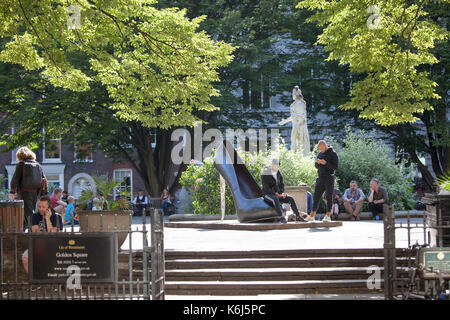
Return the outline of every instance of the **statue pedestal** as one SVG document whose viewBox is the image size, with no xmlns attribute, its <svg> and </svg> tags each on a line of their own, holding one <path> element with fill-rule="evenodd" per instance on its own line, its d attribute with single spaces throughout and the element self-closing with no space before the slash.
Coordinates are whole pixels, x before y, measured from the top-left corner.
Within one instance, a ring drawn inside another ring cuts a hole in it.
<svg viewBox="0 0 450 320">
<path fill-rule="evenodd" d="M 285 193 L 286 193 L 293 197 L 297 205 L 299 211 L 307 213 L 307 193 L 310 189 L 310 187 L 305 184 L 306 185 L 292 186 L 286 186 L 285 189 Z"/>
</svg>

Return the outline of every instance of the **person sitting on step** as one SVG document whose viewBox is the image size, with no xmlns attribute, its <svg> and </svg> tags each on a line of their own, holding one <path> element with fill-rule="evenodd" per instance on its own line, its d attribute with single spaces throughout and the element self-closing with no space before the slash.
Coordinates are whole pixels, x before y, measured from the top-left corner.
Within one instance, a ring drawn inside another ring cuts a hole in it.
<svg viewBox="0 0 450 320">
<path fill-rule="evenodd" d="M 383 204 L 389 204 L 389 200 L 388 195 L 386 188 L 379 186 L 379 181 L 377 178 L 373 178 L 370 182 L 370 193 L 368 199 L 369 204 L 368 205 L 369 210 L 371 211 L 375 220 L 380 220 L 379 215 L 383 213 Z"/>
<path fill-rule="evenodd" d="M 357 181 L 353 180 L 350 183 L 350 188 L 346 189 L 343 197 L 344 201 L 344 206 L 346 211 L 350 216 L 352 221 L 360 220 L 359 215 L 363 207 L 364 202 L 365 198 L 365 194 L 363 192 L 358 186 Z"/>
<path fill-rule="evenodd" d="M 262 173 L 262 190 L 265 198 L 268 202 L 272 204 L 278 214 L 280 218 L 281 223 L 286 223 L 286 220 L 283 216 L 282 212 L 281 203 L 289 203 L 293 211 L 296 216 L 296 220 L 304 222 L 304 220 L 298 210 L 297 206 L 293 197 L 289 195 L 284 192 L 284 187 L 283 178 L 279 170 L 280 165 L 280 161 L 277 159 L 273 159 L 271 166 L 264 169 Z"/>
</svg>

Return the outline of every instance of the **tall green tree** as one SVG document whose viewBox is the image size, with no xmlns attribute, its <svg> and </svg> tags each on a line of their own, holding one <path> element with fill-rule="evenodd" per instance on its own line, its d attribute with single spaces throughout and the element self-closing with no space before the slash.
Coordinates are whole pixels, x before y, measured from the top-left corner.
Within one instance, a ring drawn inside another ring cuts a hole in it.
<svg viewBox="0 0 450 320">
<path fill-rule="evenodd" d="M 430 155 L 432 168 L 436 176 L 441 176 L 450 170 L 450 94 L 448 90 L 450 86 L 450 79 L 448 76 L 448 70 L 450 70 L 450 42 L 448 40 L 437 42 L 435 47 L 431 51 L 434 56 L 440 61 L 434 64 L 421 66 L 420 70 L 429 74 L 430 79 L 437 83 L 436 93 L 443 98 L 429 100 L 434 108 L 416 116 L 421 120 L 417 123 L 413 124 L 408 123 L 400 125 L 384 127 L 378 128 L 391 137 L 392 141 L 403 151 L 407 153 L 412 161 L 417 164 L 425 183 L 430 189 L 434 189 L 436 185 L 436 181 L 430 171 L 421 160 L 422 156 Z M 428 13 L 428 18 L 436 24 L 449 31 L 450 25 L 450 2 L 434 2 L 426 4 L 425 8 Z"/>
<path fill-rule="evenodd" d="M 353 84 L 350 101 L 340 107 L 344 109 L 354 109 L 360 111 L 360 117 L 373 120 L 382 125 L 394 125 L 400 123 L 418 121 L 417 115 L 433 108 L 428 100 L 440 98 L 435 89 L 436 85 L 427 72 L 420 70 L 420 66 L 434 64 L 439 61 L 431 51 L 436 42 L 448 38 L 448 32 L 428 18 L 424 5 L 433 1 L 423 0 L 417 1 L 375 0 L 344 0 L 340 1 L 312 0 L 299 1 L 298 7 L 314 10 L 315 14 L 309 19 L 324 27 L 323 32 L 319 35 L 317 43 L 322 45 L 329 54 L 328 60 L 337 60 L 342 64 L 348 64 L 352 72 L 365 74 L 364 79 Z"/>
<path fill-rule="evenodd" d="M 351 78 L 348 66 L 339 65 L 336 61 L 325 61 L 326 53 L 321 46 L 314 46 L 317 37 L 323 28 L 305 21 L 313 14 L 307 10 L 296 10 L 297 0 L 242 0 L 238 1 L 192 0 L 161 0 L 158 4 L 162 9 L 174 6 L 187 9 L 187 15 L 192 18 L 199 15 L 206 15 L 207 19 L 200 23 L 200 28 L 210 34 L 217 40 L 222 40 L 237 47 L 234 53 L 235 59 L 225 68 L 221 68 L 218 87 L 222 93 L 220 97 L 213 97 L 214 104 L 220 106 L 220 110 L 205 114 L 201 117 L 211 126 L 220 127 L 236 127 L 240 128 L 273 126 L 286 115 L 274 110 L 269 109 L 270 99 L 277 97 L 283 105 L 288 106 L 292 103 L 291 91 L 294 85 L 299 85 L 307 102 L 309 127 L 312 134 L 323 134 L 324 128 L 330 128 L 338 135 L 345 136 L 345 124 L 351 123 L 356 127 L 366 127 L 370 122 L 358 117 L 358 112 L 353 110 L 337 110 L 338 106 L 346 102 L 351 86 L 351 82 L 357 80 L 357 76 Z M 333 117 L 333 126 L 323 118 L 322 114 Z"/>
<path fill-rule="evenodd" d="M 438 176 L 450 168 L 449 148 L 448 85 L 448 18 L 449 0 L 431 1 L 426 0 L 416 1 L 358 1 L 346 0 L 333 2 L 304 0 L 299 3 L 299 8 L 306 8 L 314 11 L 314 15 L 308 20 L 324 27 L 323 32 L 319 35 L 317 44 L 323 45 L 329 53 L 328 60 L 337 60 L 341 64 L 347 64 L 352 72 L 360 75 L 362 79 L 354 83 L 350 96 L 351 100 L 340 107 L 344 110 L 357 110 L 362 118 L 373 120 L 378 124 L 378 128 L 386 133 L 399 149 L 408 153 L 411 160 L 417 164 L 428 187 L 433 189 L 434 179 L 432 174 L 420 159 L 420 155 L 431 155 L 433 171 Z"/>
<path fill-rule="evenodd" d="M 3 125 L 20 124 L 24 129 L 13 138 L 4 137 L 1 142 L 31 142 L 42 136 L 41 128 L 45 126 L 47 138 L 59 137 L 75 127 L 78 141 L 95 144 L 100 140 L 104 150 L 110 151 L 112 155 L 129 160 L 135 159 L 134 165 L 145 182 L 149 193 L 158 194 L 165 185 L 162 177 L 166 175 L 167 152 L 159 152 L 165 148 L 171 148 L 166 135 L 159 137 L 159 144 L 154 150 L 149 143 L 152 127 L 164 130 L 176 126 L 192 126 L 197 119 L 194 112 L 199 110 L 209 112 L 217 108 L 211 103 L 211 97 L 219 95 L 213 83 L 219 80 L 218 69 L 231 62 L 233 47 L 221 41 L 214 42 L 205 32 L 198 31 L 199 24 L 204 18 L 187 19 L 183 10 L 171 9 L 162 10 L 154 7 L 155 1 L 149 0 L 138 1 L 122 0 L 104 1 L 84 0 L 70 1 L 44 0 L 37 3 L 31 0 L 0 2 L 0 37 L 8 40 L 0 53 L 0 61 L 22 65 L 23 69 L 17 72 L 35 75 L 38 79 L 30 79 L 30 88 L 22 87 L 25 93 L 11 91 L 3 115 Z M 69 5 L 74 5 L 75 11 L 68 13 Z M 83 59 L 87 64 L 79 63 Z M 36 119 L 30 115 L 42 117 Z"/>
</svg>

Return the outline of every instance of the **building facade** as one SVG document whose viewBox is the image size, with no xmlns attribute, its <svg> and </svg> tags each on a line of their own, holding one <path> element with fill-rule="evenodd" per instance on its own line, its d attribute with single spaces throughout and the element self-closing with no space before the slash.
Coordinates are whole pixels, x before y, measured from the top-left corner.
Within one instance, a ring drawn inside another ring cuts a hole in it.
<svg viewBox="0 0 450 320">
<path fill-rule="evenodd" d="M 117 163 L 112 162 L 102 151 L 96 150 L 89 153 L 62 143 L 61 139 L 55 139 L 44 145 L 42 149 L 33 150 L 36 154 L 37 158 L 36 160 L 41 164 L 48 181 L 49 190 L 52 190 L 56 187 L 60 187 L 71 195 L 78 199 L 82 190 L 95 185 L 92 175 L 106 175 L 111 179 L 122 182 L 114 191 L 114 198 L 118 197 L 123 191 L 127 191 L 134 196 L 140 189 L 145 190 L 144 183 L 130 163 L 125 162 Z M 11 180 L 14 174 L 17 163 L 16 158 L 16 150 L 4 152 L 0 151 L 0 173 L 6 175 L 8 183 L 7 188 L 9 190 Z"/>
</svg>

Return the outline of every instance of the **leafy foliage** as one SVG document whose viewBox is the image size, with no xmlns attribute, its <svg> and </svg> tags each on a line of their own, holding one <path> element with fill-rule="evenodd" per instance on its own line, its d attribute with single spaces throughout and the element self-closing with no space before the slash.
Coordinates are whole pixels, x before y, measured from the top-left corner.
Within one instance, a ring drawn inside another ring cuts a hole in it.
<svg viewBox="0 0 450 320">
<path fill-rule="evenodd" d="M 208 17 L 200 23 L 200 28 L 210 34 L 217 40 L 222 40 L 235 46 L 234 57 L 230 64 L 220 70 L 220 81 L 217 85 L 222 94 L 218 97 L 213 97 L 212 102 L 221 109 L 200 115 L 211 127 L 226 128 L 230 127 L 239 128 L 258 127 L 262 128 L 276 124 L 285 115 L 273 106 L 278 102 L 287 107 L 293 102 L 291 92 L 294 85 L 300 85 L 307 104 L 309 130 L 313 134 L 322 134 L 330 124 L 323 118 L 324 113 L 333 117 L 337 124 L 333 129 L 337 134 L 344 135 L 343 125 L 351 121 L 356 127 L 367 126 L 368 122 L 358 117 L 358 112 L 350 110 L 336 112 L 337 107 L 347 101 L 352 79 L 347 66 L 340 65 L 335 61 L 325 61 L 326 53 L 321 46 L 313 46 L 322 28 L 304 21 L 313 14 L 307 10 L 299 10 L 295 8 L 299 0 L 250 0 L 228 1 L 204 0 L 160 0 L 158 6 L 164 8 L 174 6 L 187 9 L 187 14 L 190 18 L 204 14 Z"/>
<path fill-rule="evenodd" d="M 0 200 L 7 200 L 9 199 L 9 195 L 8 191 L 5 187 L 5 182 L 6 184 L 7 178 L 2 174 L 0 174 Z"/>
<path fill-rule="evenodd" d="M 344 0 L 340 1 L 310 0 L 299 1 L 298 7 L 314 10 L 315 14 L 308 20 L 324 27 L 322 34 L 318 38 L 317 43 L 323 45 L 326 51 L 331 52 L 327 60 L 339 60 L 339 64 L 348 64 L 352 72 L 364 74 L 364 79 L 353 84 L 351 92 L 351 101 L 340 106 L 345 110 L 354 109 L 359 111 L 362 118 L 375 120 L 382 125 L 393 125 L 405 122 L 413 122 L 417 120 L 416 113 L 422 113 L 427 110 L 433 110 L 429 100 L 441 98 L 436 93 L 436 82 L 430 79 L 427 72 L 419 69 L 421 65 L 438 63 L 438 59 L 430 52 L 438 42 L 448 38 L 449 32 L 428 19 L 424 5 L 434 2 L 430 0 L 416 1 L 378 0 Z M 376 18 L 379 25 L 375 27 L 368 27 L 368 21 L 371 15 L 366 10 L 375 4 L 380 11 L 380 16 Z"/>
<path fill-rule="evenodd" d="M 112 195 L 112 191 L 120 185 L 123 181 L 114 181 L 109 179 L 107 175 L 94 174 L 92 177 L 96 186 L 84 189 L 79 200 L 82 208 L 85 208 L 88 201 L 90 201 L 94 198 L 94 194 L 98 193 L 104 197 L 106 204 L 106 210 L 126 210 L 131 208 L 131 204 L 129 199 L 130 195 L 125 192 L 121 192 L 121 197 L 115 200 L 108 200 Z M 103 208 L 103 203 L 101 203 L 99 207 Z"/>
<path fill-rule="evenodd" d="M 184 10 L 169 9 L 161 10 L 154 7 L 155 0 L 130 1 L 124 0 L 105 1 L 81 0 L 74 2 L 80 10 L 81 24 L 78 28 L 68 28 L 68 2 L 64 0 L 41 0 L 37 6 L 33 1 L 3 1 L 0 5 L 0 36 L 11 39 L 0 53 L 0 61 L 20 64 L 27 70 L 37 70 L 55 86 L 75 91 L 89 90 L 91 82 L 97 81 L 106 87 L 109 96 L 112 100 L 108 107 L 115 111 L 115 116 L 126 121 L 138 121 L 146 126 L 167 128 L 177 125 L 192 125 L 197 118 L 192 114 L 193 109 L 211 111 L 216 108 L 209 102 L 210 97 L 219 95 L 212 82 L 219 80 L 217 69 L 231 61 L 233 47 L 221 41 L 215 43 L 203 32 L 197 32 L 199 24 L 204 18 L 186 19 Z M 89 56 L 90 72 L 78 68 L 69 60 L 73 52 Z"/>
<path fill-rule="evenodd" d="M 437 178 L 437 180 L 440 184 L 440 188 L 445 190 L 450 191 L 450 172 L 448 172 L 442 175 L 442 176 Z"/>
<path fill-rule="evenodd" d="M 347 126 L 347 134 L 341 144 L 331 138 L 327 138 L 327 143 L 332 143 L 339 156 L 339 169 L 335 172 L 343 192 L 349 185 L 351 180 L 356 180 L 359 186 L 368 198 L 370 187 L 370 179 L 377 178 L 381 186 L 387 189 L 390 203 L 394 204 L 395 210 L 401 210 L 410 209 L 414 206 L 412 190 L 413 184 L 412 179 L 415 170 L 414 166 L 406 167 L 404 160 L 396 164 L 392 154 L 392 150 L 386 144 L 379 140 L 374 138 L 374 133 L 370 134 L 363 131 L 359 133 L 352 132 Z"/>
<path fill-rule="evenodd" d="M 9 150 L 21 145 L 27 145 L 32 148 L 41 147 L 44 139 L 62 138 L 66 144 L 89 145 L 94 150 L 100 149 L 115 161 L 129 161 L 141 177 L 149 194 L 159 194 L 163 186 L 167 186 L 171 177 L 170 148 L 171 144 L 169 128 L 176 126 L 191 126 L 197 118 L 197 112 L 209 112 L 216 109 L 210 99 L 220 94 L 214 85 L 219 79 L 219 69 L 231 61 L 234 48 L 222 41 L 214 41 L 203 31 L 197 30 L 204 17 L 189 19 L 185 16 L 185 10 L 156 8 L 153 0 L 132 1 L 128 0 L 81 0 L 77 1 L 51 0 L 38 1 L 21 0 L 0 2 L 0 37 L 2 41 L 0 48 L 0 74 L 0 123 L 2 128 L 21 127 L 14 135 L 2 132 L 0 145 L 6 145 Z M 69 5 L 76 5 L 80 10 L 81 23 L 79 28 L 68 28 L 69 15 L 67 11 Z M 155 149 L 150 147 L 154 133 L 158 133 Z M 41 132 L 45 127 L 45 138 Z"/>
<path fill-rule="evenodd" d="M 204 160 L 203 165 L 190 164 L 180 178 L 180 183 L 188 192 L 192 197 L 193 214 L 220 214 L 220 190 L 219 173 L 214 167 L 212 158 L 208 158 Z M 232 196 L 228 187 L 226 190 L 226 214 L 234 214 L 234 205 Z"/>
</svg>

